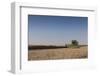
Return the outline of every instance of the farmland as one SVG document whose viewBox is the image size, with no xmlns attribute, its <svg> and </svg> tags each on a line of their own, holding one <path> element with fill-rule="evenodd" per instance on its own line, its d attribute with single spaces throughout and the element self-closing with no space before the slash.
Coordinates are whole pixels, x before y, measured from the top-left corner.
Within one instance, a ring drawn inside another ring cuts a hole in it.
<svg viewBox="0 0 100 76">
<path fill-rule="evenodd" d="M 44 48 L 46 47 L 42 47 L 42 50 L 41 48 L 39 49 L 36 48 L 34 49 L 35 48 L 31 49 L 33 48 L 29 49 L 28 54 L 28 60 L 31 60 L 29 61 L 34 60 L 49 60 L 62 59 L 75 59 L 88 58 L 88 50 L 87 46 L 81 46 L 78 48 L 72 48 L 62 47 L 64 46 L 60 47 L 62 46 L 58 47 L 55 47 L 51 46 L 51 48 L 50 46 L 48 50 L 47 48 L 49 47 Z"/>
</svg>

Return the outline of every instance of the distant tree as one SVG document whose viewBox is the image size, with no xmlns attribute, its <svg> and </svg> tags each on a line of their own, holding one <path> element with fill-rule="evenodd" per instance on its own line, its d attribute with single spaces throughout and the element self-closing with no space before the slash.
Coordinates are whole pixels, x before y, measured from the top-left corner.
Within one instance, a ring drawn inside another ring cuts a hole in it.
<svg viewBox="0 0 100 76">
<path fill-rule="evenodd" d="M 77 46 L 78 46 L 78 41 L 76 40 L 72 40 L 72 45 Z"/>
<path fill-rule="evenodd" d="M 66 43 L 65 46 L 66 47 L 68 47 Z"/>
</svg>

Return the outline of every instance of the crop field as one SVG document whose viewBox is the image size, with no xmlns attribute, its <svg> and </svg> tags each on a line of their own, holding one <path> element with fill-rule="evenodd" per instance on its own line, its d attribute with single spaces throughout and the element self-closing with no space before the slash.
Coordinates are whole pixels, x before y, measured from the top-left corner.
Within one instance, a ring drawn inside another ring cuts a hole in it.
<svg viewBox="0 0 100 76">
<path fill-rule="evenodd" d="M 87 46 L 82 46 L 78 48 L 64 48 L 66 47 L 62 48 L 64 47 L 59 48 L 55 48 L 51 49 L 52 48 L 48 49 L 35 49 L 37 48 L 33 49 L 30 49 L 28 52 L 28 59 L 29 61 L 34 60 L 50 60 L 63 59 L 75 59 L 88 58 L 88 50 Z"/>
</svg>

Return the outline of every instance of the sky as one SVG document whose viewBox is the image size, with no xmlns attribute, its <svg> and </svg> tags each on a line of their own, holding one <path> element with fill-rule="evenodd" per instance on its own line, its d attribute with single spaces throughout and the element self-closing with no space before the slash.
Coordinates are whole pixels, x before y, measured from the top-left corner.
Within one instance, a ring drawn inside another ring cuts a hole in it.
<svg viewBox="0 0 100 76">
<path fill-rule="evenodd" d="M 61 45 L 70 44 L 71 42 L 71 40 L 76 40 L 80 43 L 78 44 L 84 45 L 82 44 L 87 45 L 88 43 L 88 19 L 87 17 L 83 17 L 69 16 L 49 16 L 43 15 L 45 16 L 41 15 L 28 15 L 28 44 L 31 45 Z"/>
</svg>

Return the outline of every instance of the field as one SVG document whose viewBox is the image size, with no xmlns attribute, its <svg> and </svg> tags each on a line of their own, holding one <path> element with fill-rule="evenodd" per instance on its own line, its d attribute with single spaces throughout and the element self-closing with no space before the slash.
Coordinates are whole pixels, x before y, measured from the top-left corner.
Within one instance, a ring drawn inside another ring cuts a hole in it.
<svg viewBox="0 0 100 76">
<path fill-rule="evenodd" d="M 35 49 L 37 50 L 33 49 L 35 50 L 30 49 L 28 52 L 28 60 L 48 60 L 61 59 L 75 59 L 79 58 L 77 59 L 82 58 L 87 58 L 88 56 L 88 50 L 87 46 L 82 46 L 78 48 L 63 48 L 49 49 Z"/>
</svg>

